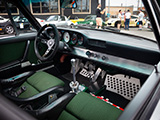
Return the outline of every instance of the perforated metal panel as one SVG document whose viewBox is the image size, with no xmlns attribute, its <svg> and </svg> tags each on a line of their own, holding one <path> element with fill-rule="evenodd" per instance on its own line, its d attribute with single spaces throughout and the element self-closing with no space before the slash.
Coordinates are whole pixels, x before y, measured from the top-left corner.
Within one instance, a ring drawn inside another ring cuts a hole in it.
<svg viewBox="0 0 160 120">
<path fill-rule="evenodd" d="M 118 75 L 106 75 L 105 83 L 103 83 L 107 86 L 106 89 L 107 90 L 111 91 L 120 95 L 126 98 L 127 99 L 131 100 L 137 93 L 139 90 L 141 86 L 140 85 L 140 80 L 136 78 L 131 77 L 122 75 L 120 74 L 116 74 Z"/>
</svg>

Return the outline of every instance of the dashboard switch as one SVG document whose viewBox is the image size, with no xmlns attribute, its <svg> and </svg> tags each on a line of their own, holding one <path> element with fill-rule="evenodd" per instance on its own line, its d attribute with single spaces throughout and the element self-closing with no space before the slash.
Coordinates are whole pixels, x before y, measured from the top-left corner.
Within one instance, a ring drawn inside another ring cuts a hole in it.
<svg viewBox="0 0 160 120">
<path fill-rule="evenodd" d="M 89 51 L 87 51 L 86 54 L 88 57 L 92 57 L 91 56 L 92 53 Z"/>
<path fill-rule="evenodd" d="M 105 56 L 102 56 L 102 60 L 107 60 L 109 59 Z"/>
</svg>

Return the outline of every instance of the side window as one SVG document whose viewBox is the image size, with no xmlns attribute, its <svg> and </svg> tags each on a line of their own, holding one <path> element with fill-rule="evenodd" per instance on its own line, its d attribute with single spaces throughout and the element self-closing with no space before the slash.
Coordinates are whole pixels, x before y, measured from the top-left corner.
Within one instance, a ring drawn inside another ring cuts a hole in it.
<svg viewBox="0 0 160 120">
<path fill-rule="evenodd" d="M 86 17 L 85 20 L 90 20 L 91 19 L 90 15 L 89 17 Z"/>
<path fill-rule="evenodd" d="M 63 16 L 61 16 L 61 21 L 65 21 L 65 17 Z"/>
<path fill-rule="evenodd" d="M 5 6 L 2 0 L 0 2 L 0 13 L 1 15 L 7 13 Z"/>
<path fill-rule="evenodd" d="M 31 10 L 34 15 L 41 15 L 44 14 L 42 15 L 55 14 L 59 14 L 60 12 L 60 0 L 30 0 L 31 4 Z"/>
<path fill-rule="evenodd" d="M 138 19 L 138 17 L 131 16 L 131 19 Z"/>
<path fill-rule="evenodd" d="M 91 12 L 91 0 L 77 0 L 77 8 L 73 9 L 72 13 L 73 11 L 73 14 L 90 14 Z"/>
<path fill-rule="evenodd" d="M 1 0 L 0 5 L 0 23 L 1 21 L 0 32 L 2 32 L 4 34 L 17 34 L 17 35 L 22 33 L 35 32 L 35 30 L 28 20 L 28 19 L 24 17 L 24 16 L 19 10 L 17 7 L 10 3 L 7 3 L 8 9 L 9 7 L 9 11 L 11 15 L 9 18 L 9 14 L 7 12 L 7 7 L 5 7 L 5 4 L 3 4 L 2 0 Z"/>
</svg>

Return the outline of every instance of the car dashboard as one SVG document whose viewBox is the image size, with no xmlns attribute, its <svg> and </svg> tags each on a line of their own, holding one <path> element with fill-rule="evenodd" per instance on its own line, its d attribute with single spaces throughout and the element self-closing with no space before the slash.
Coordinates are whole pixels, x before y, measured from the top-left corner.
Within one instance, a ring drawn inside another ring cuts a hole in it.
<svg viewBox="0 0 160 120">
<path fill-rule="evenodd" d="M 110 32 L 94 30 L 74 29 L 70 29 L 70 30 L 63 28 L 58 28 L 60 39 L 63 42 L 73 49 L 72 50 L 67 52 L 69 54 L 91 61 L 97 62 L 97 63 L 129 71 L 136 73 L 147 75 L 150 75 L 154 68 L 154 65 L 157 63 L 160 58 L 159 51 L 157 45 L 154 41 L 145 40 L 144 38 L 139 38 L 135 36 L 129 36 Z M 156 58 L 154 59 L 151 58 Z"/>
</svg>

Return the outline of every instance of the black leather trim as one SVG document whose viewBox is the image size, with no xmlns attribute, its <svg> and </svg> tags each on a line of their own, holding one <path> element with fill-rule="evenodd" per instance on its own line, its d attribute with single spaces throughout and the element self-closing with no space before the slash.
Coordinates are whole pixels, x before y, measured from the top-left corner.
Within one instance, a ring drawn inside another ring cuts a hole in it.
<svg viewBox="0 0 160 120">
<path fill-rule="evenodd" d="M 21 74 L 19 74 L 15 76 L 5 79 L 3 79 L 0 81 L 2 85 L 5 84 L 13 83 L 14 84 L 19 83 L 19 81 L 23 81 L 20 79 L 25 78 L 26 78 L 26 79 L 30 76 L 34 74 L 36 72 L 30 71 L 29 72 L 25 72 Z M 16 77 L 19 76 L 18 78 Z"/>
<path fill-rule="evenodd" d="M 30 72 L 25 72 L 21 74 L 19 74 L 15 76 L 13 76 L 9 78 L 0 80 L 0 82 L 4 92 L 4 94 L 6 90 L 6 92 L 9 91 L 5 89 L 12 88 L 14 88 L 12 89 L 19 87 L 22 83 L 26 81 L 28 77 L 29 77 L 35 73 L 34 71 L 28 71 Z M 20 76 L 17 78 L 18 75 L 22 75 Z"/>
<path fill-rule="evenodd" d="M 9 63 L 2 65 L 0 65 L 0 72 L 7 70 L 9 67 L 13 66 L 20 65 L 20 61 L 18 60 L 14 61 L 13 61 Z"/>
<path fill-rule="evenodd" d="M 13 101 L 17 102 L 17 103 L 21 104 L 34 101 L 35 100 L 40 99 L 45 96 L 49 96 L 47 95 L 54 93 L 59 93 L 64 91 L 64 88 L 61 86 L 55 86 L 57 87 L 53 87 L 46 90 L 40 93 L 29 98 L 18 98 L 5 93 L 5 96 Z"/>
<path fill-rule="evenodd" d="M 55 101 L 43 108 L 39 110 L 31 111 L 27 111 L 30 113 L 34 116 L 35 116 L 39 119 L 47 118 L 52 119 L 57 119 L 61 113 L 65 108 L 66 106 L 76 94 L 74 93 L 68 93 L 64 95 Z"/>
</svg>

